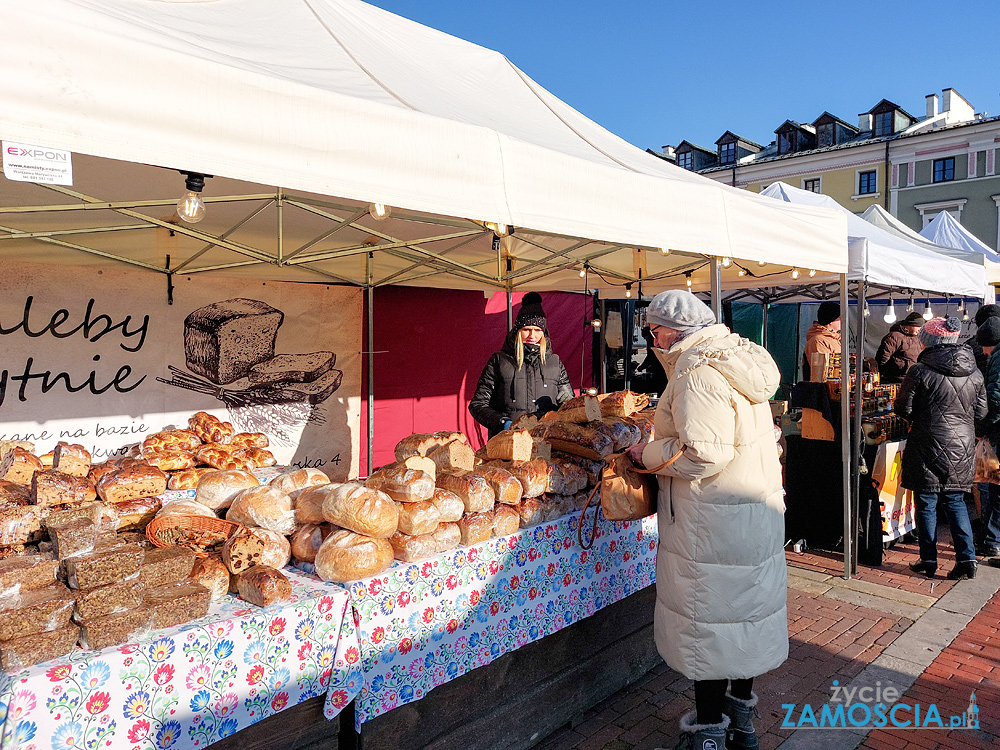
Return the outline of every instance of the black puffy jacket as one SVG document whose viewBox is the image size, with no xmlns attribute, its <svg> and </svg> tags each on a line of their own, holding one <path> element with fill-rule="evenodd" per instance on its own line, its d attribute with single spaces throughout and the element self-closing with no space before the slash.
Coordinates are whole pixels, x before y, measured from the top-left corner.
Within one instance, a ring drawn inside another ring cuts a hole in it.
<svg viewBox="0 0 1000 750">
<path fill-rule="evenodd" d="M 975 436 L 988 411 L 983 376 L 978 370 L 972 350 L 963 344 L 942 344 L 925 349 L 905 377 L 894 405 L 894 412 L 910 421 L 911 427 L 902 459 L 902 487 L 919 492 L 970 491 L 975 471 Z"/>
<path fill-rule="evenodd" d="M 516 329 L 507 334 L 502 350 L 492 355 L 481 375 L 468 409 L 475 420 L 487 428 L 491 437 L 501 431 L 505 420 L 512 420 L 525 414 L 541 415 L 556 408 L 574 396 L 567 372 L 558 356 L 548 351 L 543 365 L 537 346 L 525 345 L 524 350 L 524 366 L 518 371 L 515 350 Z"/>
</svg>

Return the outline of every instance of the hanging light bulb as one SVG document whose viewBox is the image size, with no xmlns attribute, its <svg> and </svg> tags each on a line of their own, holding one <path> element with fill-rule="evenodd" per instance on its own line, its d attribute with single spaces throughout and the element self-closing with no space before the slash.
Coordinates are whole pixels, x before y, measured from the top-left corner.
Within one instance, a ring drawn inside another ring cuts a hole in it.
<svg viewBox="0 0 1000 750">
<path fill-rule="evenodd" d="M 929 299 L 927 299 L 924 310 L 923 315 L 924 320 L 931 320 L 934 316 Z"/>
<path fill-rule="evenodd" d="M 630 283 L 626 283 L 625 288 L 625 294 L 626 298 L 630 298 L 631 296 L 631 290 L 632 284 Z"/>
<path fill-rule="evenodd" d="M 912 295 L 912 293 L 909 298 L 907 309 L 908 314 L 909 313 L 914 311 L 914 299 Z"/>
<path fill-rule="evenodd" d="M 601 319 L 597 318 L 596 318 L 591 321 L 590 320 L 590 325 L 595 329 L 600 329 L 602 325 L 602 323 Z"/>
<path fill-rule="evenodd" d="M 798 279 L 800 275 L 799 269 L 794 267 L 791 273 L 792 279 Z"/>
<path fill-rule="evenodd" d="M 508 224 L 493 222 L 484 222 L 485 228 L 492 231 L 497 237 L 503 237 L 512 233 L 512 229 Z"/>
<path fill-rule="evenodd" d="M 744 277 L 748 274 L 747 273 L 746 269 L 742 268 L 740 268 L 738 272 L 738 276 L 740 277 Z"/>
<path fill-rule="evenodd" d="M 732 263 L 732 259 L 729 257 L 724 256 L 721 260 L 721 265 L 726 268 L 730 267 L 731 263 Z"/>
<path fill-rule="evenodd" d="M 815 277 L 817 273 L 817 269 L 810 269 L 808 273 L 809 277 Z"/>
<path fill-rule="evenodd" d="M 758 265 L 762 267 L 767 265 L 767 262 L 763 260 L 759 261 L 758 260 Z"/>
<path fill-rule="evenodd" d="M 890 325 L 896 322 L 897 318 L 894 307 L 893 300 L 890 294 L 887 309 L 883 317 L 883 320 Z"/>
<path fill-rule="evenodd" d="M 866 318 L 870 316 L 870 311 L 869 306 L 867 300 L 865 300 L 863 308 L 863 314 Z"/>
<path fill-rule="evenodd" d="M 208 175 L 192 172 L 180 172 L 186 175 L 185 187 L 186 191 L 176 205 L 176 212 L 179 218 L 188 223 L 198 223 L 204 218 L 206 210 L 200 195 L 205 185 L 205 179 Z"/>
<path fill-rule="evenodd" d="M 964 312 L 965 310 L 965 302 L 964 298 L 961 298 L 957 308 L 957 312 Z"/>
<path fill-rule="evenodd" d="M 692 288 L 692 283 L 691 272 L 686 272 L 685 277 L 686 275 L 686 285 L 689 290 Z"/>
<path fill-rule="evenodd" d="M 969 309 L 965 308 L 963 310 L 962 321 L 965 322 L 969 321 L 969 315 L 968 310 Z"/>
<path fill-rule="evenodd" d="M 582 268 L 579 273 L 580 278 L 585 278 L 586 274 L 586 269 L 584 268 Z"/>
<path fill-rule="evenodd" d="M 671 250 L 668 248 L 663 247 L 665 248 L 660 248 L 660 252 L 665 255 L 666 255 L 670 254 Z"/>
<path fill-rule="evenodd" d="M 384 204 L 375 202 L 369 205 L 369 215 L 377 221 L 382 221 L 389 217 L 392 208 Z"/>
<path fill-rule="evenodd" d="M 598 391 L 596 388 L 592 387 L 588 389 L 587 389 L 586 393 L 589 395 L 593 396 L 597 395 Z"/>
</svg>

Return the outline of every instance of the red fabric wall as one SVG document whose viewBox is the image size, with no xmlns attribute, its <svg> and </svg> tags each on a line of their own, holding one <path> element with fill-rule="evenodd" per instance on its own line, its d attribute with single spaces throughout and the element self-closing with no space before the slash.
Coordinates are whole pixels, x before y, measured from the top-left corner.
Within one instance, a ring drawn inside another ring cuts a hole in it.
<svg viewBox="0 0 1000 750">
<path fill-rule="evenodd" d="M 468 413 L 468 406 L 482 370 L 491 355 L 501 347 L 507 331 L 506 298 L 502 292 L 487 298 L 482 292 L 383 286 L 374 292 L 374 427 L 373 462 L 375 467 L 394 461 L 393 449 L 400 439 L 414 432 L 431 432 L 439 430 L 461 430 L 475 447 L 480 447 L 487 433 Z M 585 384 L 591 386 L 593 329 L 584 326 L 585 307 L 590 301 L 581 294 L 557 292 L 541 294 L 554 350 L 561 358 L 577 393 L 581 384 L 581 358 L 585 351 Z M 360 458 L 362 475 L 367 475 L 367 383 L 363 384 L 362 398 Z M 523 293 L 513 294 L 513 311 L 516 316 Z"/>
</svg>

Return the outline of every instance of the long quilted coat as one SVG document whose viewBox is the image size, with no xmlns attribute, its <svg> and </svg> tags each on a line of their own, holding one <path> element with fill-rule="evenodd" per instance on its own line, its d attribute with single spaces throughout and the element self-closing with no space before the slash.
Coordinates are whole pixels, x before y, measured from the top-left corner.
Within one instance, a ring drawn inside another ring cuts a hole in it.
<svg viewBox="0 0 1000 750">
<path fill-rule="evenodd" d="M 924 350 L 904 379 L 894 404 L 894 412 L 912 422 L 902 458 L 901 485 L 907 489 L 922 492 L 971 491 L 975 470 L 975 445 L 976 425 L 983 423 L 987 414 L 987 401 L 983 378 L 976 365 L 975 356 L 970 348 L 962 344 L 941 344 Z"/>
<path fill-rule="evenodd" d="M 779 385 L 779 370 L 764 349 L 730 332 L 724 325 L 713 325 L 687 336 L 665 352 L 657 350 L 669 380 L 654 417 L 656 439 L 643 449 L 643 465 L 655 468 L 683 448 L 682 458 L 659 472 L 658 519 L 659 536 L 654 627 L 657 649 L 669 666 L 693 680 L 751 678 L 777 667 L 787 658 L 788 640 L 786 608 L 787 582 L 783 545 L 784 529 L 782 487 L 771 413 L 767 401 Z"/>
</svg>

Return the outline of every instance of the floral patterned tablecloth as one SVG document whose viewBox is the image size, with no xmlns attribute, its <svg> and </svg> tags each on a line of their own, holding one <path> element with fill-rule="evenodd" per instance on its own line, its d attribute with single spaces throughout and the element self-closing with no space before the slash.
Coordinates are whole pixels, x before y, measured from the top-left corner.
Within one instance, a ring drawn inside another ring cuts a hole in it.
<svg viewBox="0 0 1000 750">
<path fill-rule="evenodd" d="M 378 576 L 348 584 L 360 640 L 364 683 L 355 706 L 356 727 L 388 711 L 424 697 L 430 690 L 522 646 L 545 637 L 654 583 L 657 536 L 656 516 L 633 522 L 613 523 L 601 520 L 599 535 L 590 551 L 583 550 L 576 539 L 580 512 L 472 547 L 457 549 L 420 563 L 397 563 Z"/>
<path fill-rule="evenodd" d="M 0 677 L 0 721 L 3 727 L 1 750 L 55 750 L 121 748 L 140 750 L 187 750 L 205 746 L 309 698 L 326 694 L 324 712 L 331 719 L 356 696 L 362 683 L 359 647 L 347 593 L 343 588 L 291 570 L 285 570 L 294 589 L 291 603 L 261 609 L 231 596 L 212 606 L 209 616 L 176 629 L 156 631 L 144 641 L 98 652 L 75 651 L 68 657 Z"/>
</svg>

